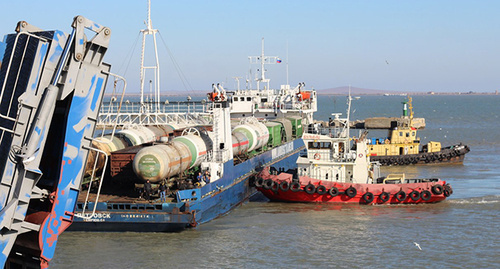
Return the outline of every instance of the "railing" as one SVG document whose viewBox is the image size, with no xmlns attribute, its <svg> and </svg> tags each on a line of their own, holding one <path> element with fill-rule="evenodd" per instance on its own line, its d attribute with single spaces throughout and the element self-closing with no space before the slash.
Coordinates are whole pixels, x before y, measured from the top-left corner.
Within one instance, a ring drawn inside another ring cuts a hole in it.
<svg viewBox="0 0 500 269">
<path fill-rule="evenodd" d="M 173 124 L 192 124 L 205 125 L 212 124 L 213 120 L 212 116 L 210 112 L 212 104 L 208 102 L 193 102 L 179 101 L 177 102 L 165 103 L 158 106 L 152 103 L 143 105 L 137 102 L 124 102 L 121 107 L 118 102 L 109 102 L 102 105 L 98 118 L 97 126 L 104 127 L 129 125 L 133 124 L 138 125 Z"/>
</svg>

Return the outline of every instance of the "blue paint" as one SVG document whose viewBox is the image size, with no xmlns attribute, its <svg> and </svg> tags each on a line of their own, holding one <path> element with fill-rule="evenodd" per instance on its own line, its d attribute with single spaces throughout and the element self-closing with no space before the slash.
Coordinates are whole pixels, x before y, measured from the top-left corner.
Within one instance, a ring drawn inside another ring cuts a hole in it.
<svg viewBox="0 0 500 269">
<path fill-rule="evenodd" d="M 59 31 L 54 32 L 54 37 L 53 37 L 55 42 L 52 43 L 54 49 L 52 52 L 52 54 L 49 59 L 50 62 L 57 64 L 63 52 L 65 44 L 67 39 L 65 34 Z M 54 46 L 54 43 L 58 45 Z"/>
<path fill-rule="evenodd" d="M 64 166 L 61 172 L 60 182 L 58 186 L 56 199 L 52 210 L 52 214 L 49 219 L 41 228 L 42 238 L 46 238 L 42 245 L 42 255 L 50 260 L 53 256 L 55 251 L 59 230 L 63 224 L 63 220 L 70 224 L 72 220 L 71 216 L 66 215 L 66 212 L 73 212 L 75 208 L 80 186 L 82 167 L 85 167 L 86 155 L 79 150 L 79 154 L 72 159 L 65 155 L 63 157 Z M 92 136 L 90 128 L 83 128 L 80 130 L 75 130 L 74 126 L 78 125 L 83 117 L 84 119 L 88 115 L 92 114 L 91 104 L 101 96 L 103 91 L 103 82 L 101 78 L 100 86 L 93 91 L 88 91 L 87 96 L 73 96 L 72 104 L 67 114 L 67 123 L 64 141 L 70 146 L 80 149 L 84 136 Z M 51 246 L 46 240 L 52 236 L 55 240 Z M 93 75 L 91 85 L 95 82 L 96 75 Z M 49 231 L 54 231 L 50 235 Z M 97 111 L 92 112 L 97 114 Z"/>
<path fill-rule="evenodd" d="M 100 92 L 102 90 L 104 83 L 104 79 L 100 77 L 97 79 L 96 90 Z M 96 107 L 98 104 L 99 97 L 98 95 L 94 95 L 94 97 L 91 102 L 91 110 L 94 111 L 95 111 Z"/>
</svg>

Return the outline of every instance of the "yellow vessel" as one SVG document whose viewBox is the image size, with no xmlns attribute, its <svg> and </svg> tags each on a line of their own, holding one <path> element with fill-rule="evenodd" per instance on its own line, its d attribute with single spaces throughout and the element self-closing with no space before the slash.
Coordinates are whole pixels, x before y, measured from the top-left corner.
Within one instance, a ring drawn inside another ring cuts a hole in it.
<svg viewBox="0 0 500 269">
<path fill-rule="evenodd" d="M 390 129 L 387 137 L 381 138 L 372 138 L 369 142 L 368 148 L 372 161 L 378 161 L 383 165 L 400 165 L 419 164 L 442 163 L 462 163 L 466 153 L 470 151 L 469 147 L 461 143 L 449 147 L 441 148 L 441 142 L 431 141 L 424 145 L 420 149 L 420 139 L 417 135 L 417 129 L 413 127 L 412 123 L 413 119 L 412 97 L 408 97 L 408 102 L 403 102 L 403 115 L 400 121 L 396 121 L 396 125 Z"/>
</svg>

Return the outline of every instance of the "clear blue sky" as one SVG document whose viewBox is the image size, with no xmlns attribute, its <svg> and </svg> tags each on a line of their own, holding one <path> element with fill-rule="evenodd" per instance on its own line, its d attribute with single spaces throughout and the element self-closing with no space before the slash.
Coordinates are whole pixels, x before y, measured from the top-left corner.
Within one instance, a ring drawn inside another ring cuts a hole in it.
<svg viewBox="0 0 500 269">
<path fill-rule="evenodd" d="M 260 54 L 261 38 L 265 38 L 266 55 L 281 57 L 284 63 L 269 66 L 267 75 L 271 80 L 271 87 L 286 83 L 285 63 L 288 59 L 290 84 L 305 82 L 308 88 L 323 89 L 349 85 L 363 88 L 402 91 L 492 91 L 500 89 L 500 1 L 280 1 L 218 1 L 174 1 L 152 0 L 152 19 L 154 28 L 158 29 L 190 85 L 184 87 L 160 38 L 158 42 L 162 66 L 162 90 L 210 90 L 211 83 L 224 82 L 227 88 L 235 88 L 234 76 L 246 77 L 249 67 L 247 56 Z M 147 0 L 96 0 L 74 1 L 70 0 L 42 1 L 26 0 L 22 1 L 0 0 L 0 35 L 12 33 L 18 20 L 24 20 L 43 29 L 59 29 L 69 33 L 72 17 L 81 15 L 112 29 L 112 40 L 105 60 L 113 65 L 112 71 L 126 76 L 130 91 L 137 90 L 139 82 L 140 39 L 133 54 L 130 53 L 146 18 Z"/>
</svg>

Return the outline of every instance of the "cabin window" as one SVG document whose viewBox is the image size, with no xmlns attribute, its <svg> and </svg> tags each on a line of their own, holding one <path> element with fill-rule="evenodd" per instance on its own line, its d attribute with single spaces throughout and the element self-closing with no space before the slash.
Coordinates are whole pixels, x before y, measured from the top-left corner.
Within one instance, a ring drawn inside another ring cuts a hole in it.
<svg viewBox="0 0 500 269">
<path fill-rule="evenodd" d="M 233 97 L 233 99 L 235 102 L 238 101 L 238 97 Z"/>
<path fill-rule="evenodd" d="M 269 100 L 266 98 L 261 98 L 261 102 L 265 103 L 266 102 Z"/>
<path fill-rule="evenodd" d="M 399 132 L 399 136 L 403 137 L 401 136 L 403 136 L 403 132 Z"/>
<path fill-rule="evenodd" d="M 328 179 L 328 173 L 326 173 L 325 178 L 326 179 Z"/>
<path fill-rule="evenodd" d="M 330 142 L 309 142 L 308 144 L 308 148 L 311 149 L 331 149 L 332 145 L 332 143 Z"/>
<path fill-rule="evenodd" d="M 251 97 L 246 97 L 247 102 L 248 101 L 251 101 Z"/>
<path fill-rule="evenodd" d="M 410 137 L 410 133 L 408 131 L 406 134 L 406 137 Z"/>
<path fill-rule="evenodd" d="M 240 101 L 244 101 L 245 98 L 244 97 L 240 97 Z"/>
<path fill-rule="evenodd" d="M 344 151 L 344 143 L 340 142 L 339 145 L 339 153 L 343 153 Z"/>
</svg>

